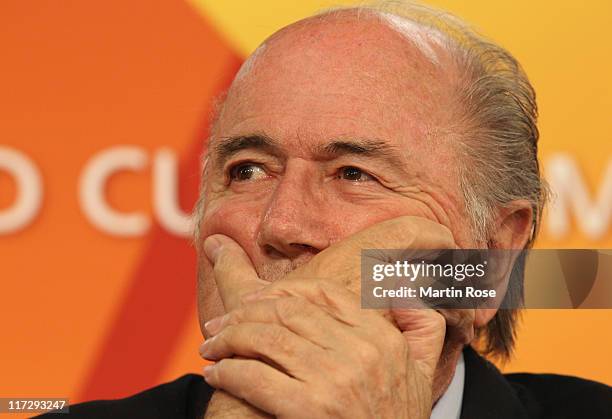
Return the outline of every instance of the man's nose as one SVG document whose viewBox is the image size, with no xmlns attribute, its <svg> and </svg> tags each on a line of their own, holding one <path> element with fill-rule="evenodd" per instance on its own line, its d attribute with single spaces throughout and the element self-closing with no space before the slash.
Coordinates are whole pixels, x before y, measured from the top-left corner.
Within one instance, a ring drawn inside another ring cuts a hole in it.
<svg viewBox="0 0 612 419">
<path fill-rule="evenodd" d="M 305 173 L 297 174 L 286 174 L 274 192 L 260 227 L 257 242 L 268 253 L 273 256 L 292 259 L 313 255 L 329 246 L 332 233 L 325 220 L 325 204 L 321 190 L 321 185 L 317 185 L 313 176 L 309 176 Z"/>
</svg>

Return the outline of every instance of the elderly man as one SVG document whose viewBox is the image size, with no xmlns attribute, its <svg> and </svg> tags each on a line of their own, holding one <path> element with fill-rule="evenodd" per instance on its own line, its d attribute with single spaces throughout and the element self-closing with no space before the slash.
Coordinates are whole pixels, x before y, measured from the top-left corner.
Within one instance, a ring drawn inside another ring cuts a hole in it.
<svg viewBox="0 0 612 419">
<path fill-rule="evenodd" d="M 73 413 L 96 416 L 159 417 L 406 418 L 515 418 L 612 417 L 610 388 L 601 384 L 562 376 L 519 374 L 504 376 L 470 347 L 477 338 L 481 351 L 506 358 L 513 350 L 515 311 L 487 309 L 443 310 L 424 309 L 368 310 L 360 308 L 359 255 L 363 248 L 442 249 L 464 248 L 519 249 L 530 247 L 536 235 L 545 195 L 537 159 L 536 105 L 534 91 L 519 64 L 507 51 L 481 38 L 454 17 L 411 5 L 392 9 L 372 7 L 338 9 L 294 23 L 271 36 L 247 59 L 218 109 L 207 151 L 197 222 L 196 242 L 199 250 L 199 313 L 206 341 L 199 350 L 203 358 L 216 362 L 205 367 L 203 377 L 191 375 L 121 401 L 89 403 L 71 408 Z"/>
</svg>

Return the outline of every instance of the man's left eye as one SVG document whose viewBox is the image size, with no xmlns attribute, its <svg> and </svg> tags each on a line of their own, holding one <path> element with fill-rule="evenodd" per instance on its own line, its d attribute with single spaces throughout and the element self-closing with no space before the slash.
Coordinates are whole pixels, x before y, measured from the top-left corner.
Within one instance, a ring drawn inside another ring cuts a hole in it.
<svg viewBox="0 0 612 419">
<path fill-rule="evenodd" d="M 365 182 L 375 180 L 375 178 L 364 171 L 356 167 L 350 166 L 345 166 L 347 167 L 342 167 L 339 171 L 338 177 L 341 179 L 347 180 L 355 182 Z"/>
</svg>

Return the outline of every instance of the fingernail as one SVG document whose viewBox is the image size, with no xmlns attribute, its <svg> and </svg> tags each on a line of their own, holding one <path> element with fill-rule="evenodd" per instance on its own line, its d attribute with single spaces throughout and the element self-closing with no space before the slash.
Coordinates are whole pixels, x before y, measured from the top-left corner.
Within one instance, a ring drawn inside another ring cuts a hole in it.
<svg viewBox="0 0 612 419">
<path fill-rule="evenodd" d="M 214 318 L 207 322 L 206 322 L 204 326 L 209 335 L 213 336 L 213 335 L 217 334 L 220 330 L 223 322 L 224 316 L 221 316 Z"/>
<path fill-rule="evenodd" d="M 206 340 L 200 345 L 199 352 L 202 357 L 206 358 L 208 354 L 210 346 L 210 343 L 213 338 L 210 338 Z"/>
<path fill-rule="evenodd" d="M 205 379 L 208 379 L 211 375 L 214 368 L 214 365 L 208 365 L 204 367 L 203 371 L 203 375 Z"/>
<path fill-rule="evenodd" d="M 207 256 L 213 263 L 216 262 L 217 257 L 222 244 L 222 242 L 213 236 L 209 236 L 204 243 L 204 250 Z"/>
</svg>

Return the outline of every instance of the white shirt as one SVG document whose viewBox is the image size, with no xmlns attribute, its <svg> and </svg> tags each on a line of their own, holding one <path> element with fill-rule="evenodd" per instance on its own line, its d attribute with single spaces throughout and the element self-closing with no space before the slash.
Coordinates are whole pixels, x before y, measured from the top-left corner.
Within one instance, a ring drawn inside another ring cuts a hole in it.
<svg viewBox="0 0 612 419">
<path fill-rule="evenodd" d="M 430 419 L 460 419 L 465 378 L 465 367 L 463 353 L 461 353 L 455 371 L 454 375 L 447 389 L 435 405 L 431 413 Z"/>
</svg>

